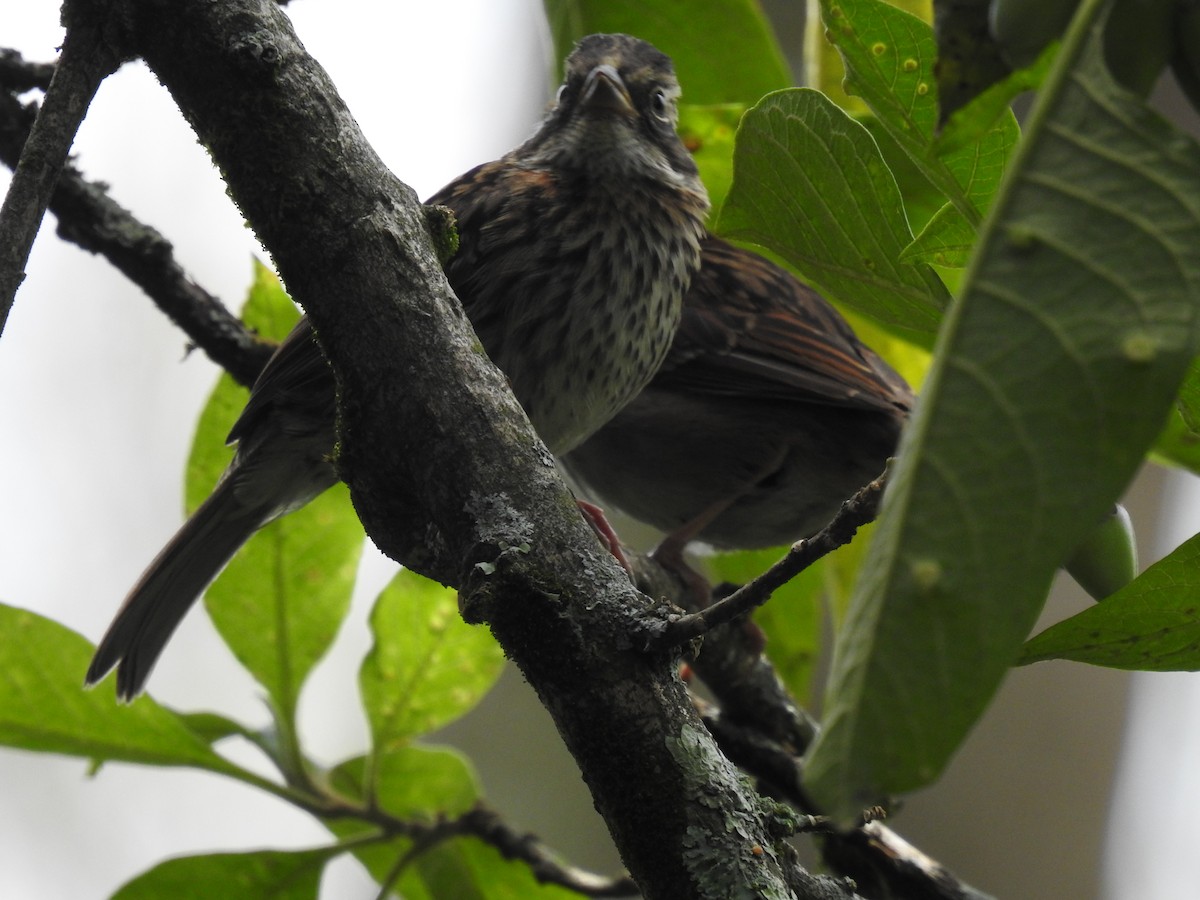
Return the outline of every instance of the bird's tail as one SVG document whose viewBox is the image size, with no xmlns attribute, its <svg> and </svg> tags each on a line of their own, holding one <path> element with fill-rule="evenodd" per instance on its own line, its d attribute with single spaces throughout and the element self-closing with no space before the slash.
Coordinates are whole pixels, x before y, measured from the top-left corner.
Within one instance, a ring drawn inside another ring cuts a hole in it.
<svg viewBox="0 0 1200 900">
<path fill-rule="evenodd" d="M 250 505 L 238 496 L 236 481 L 230 472 L 155 558 L 132 589 L 97 648 L 84 680 L 87 685 L 95 684 L 117 665 L 117 696 L 123 700 L 132 700 L 141 690 L 170 637 L 201 593 L 254 532 L 273 517 L 273 511 Z"/>
</svg>

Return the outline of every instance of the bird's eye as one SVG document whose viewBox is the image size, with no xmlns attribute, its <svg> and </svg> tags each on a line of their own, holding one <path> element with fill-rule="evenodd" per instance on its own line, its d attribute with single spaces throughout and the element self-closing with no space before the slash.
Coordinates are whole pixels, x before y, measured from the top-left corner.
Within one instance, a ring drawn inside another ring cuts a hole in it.
<svg viewBox="0 0 1200 900">
<path fill-rule="evenodd" d="M 559 87 L 555 96 L 555 105 L 561 104 L 564 98 L 568 86 L 564 84 Z"/>
<path fill-rule="evenodd" d="M 650 108 L 655 117 L 664 122 L 670 121 L 669 110 L 669 103 L 666 95 L 664 91 L 660 89 L 655 91 L 651 98 Z"/>
</svg>

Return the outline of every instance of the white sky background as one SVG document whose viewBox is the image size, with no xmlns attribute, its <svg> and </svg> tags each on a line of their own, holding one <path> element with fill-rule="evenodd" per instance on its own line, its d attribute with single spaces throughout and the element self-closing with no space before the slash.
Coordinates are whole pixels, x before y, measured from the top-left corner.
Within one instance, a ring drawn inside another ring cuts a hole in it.
<svg viewBox="0 0 1200 900">
<path fill-rule="evenodd" d="M 57 239 L 48 216 L 0 345 L 0 601 L 41 612 L 96 640 L 139 573 L 181 521 L 181 475 L 197 413 L 215 379 L 216 369 L 200 352 L 184 358 L 185 338 L 145 296 L 107 263 Z M 287 9 L 303 42 L 326 68 L 384 161 L 424 197 L 473 165 L 502 154 L 527 136 L 548 95 L 549 48 L 538 0 L 445 0 L 435 3 L 297 0 Z M 271 798 L 214 776 L 113 764 L 91 779 L 80 760 L 0 750 L 0 898 L 100 898 L 167 855 L 271 845 L 279 848 L 324 845 L 330 836 L 310 818 Z M 141 65 L 130 65 L 104 83 L 75 144 L 79 164 L 88 177 L 110 182 L 113 196 L 174 243 L 179 262 L 200 284 L 236 308 L 243 300 L 256 247 L 206 155 L 162 88 Z M 267 722 L 257 689 L 222 646 L 202 612 L 190 615 L 153 675 L 153 696 L 181 709 L 219 709 L 254 724 Z M 352 703 L 357 662 L 368 646 L 363 603 L 371 594 L 368 585 L 343 636 L 306 691 L 302 722 L 307 742 L 325 762 L 362 752 L 366 731 Z M 52 60 L 61 37 L 57 2 L 9 3 L 0 11 L 0 42 L 38 61 Z M 326 880 L 328 896 L 371 898 L 373 889 L 354 863 L 343 863 Z M 378 589 L 389 571 L 376 557 L 372 584 Z"/>
</svg>

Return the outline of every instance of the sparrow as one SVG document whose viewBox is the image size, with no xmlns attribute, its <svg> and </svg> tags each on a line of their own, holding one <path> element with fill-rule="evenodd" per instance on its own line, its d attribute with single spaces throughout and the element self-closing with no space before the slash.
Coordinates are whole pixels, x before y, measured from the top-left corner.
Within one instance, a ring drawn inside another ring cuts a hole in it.
<svg viewBox="0 0 1200 900">
<path fill-rule="evenodd" d="M 587 440 L 561 458 L 561 466 L 585 494 L 667 534 L 653 555 L 686 577 L 690 570 L 682 561 L 683 549 L 694 540 L 725 550 L 773 547 L 812 535 L 831 520 L 843 501 L 884 471 L 913 403 L 913 393 L 903 378 L 860 341 L 844 318 L 818 293 L 766 258 L 710 235 L 702 243 L 702 264 L 685 298 L 681 324 L 662 368 L 643 392 Z"/>
<path fill-rule="evenodd" d="M 553 454 L 564 454 L 582 442 L 644 388 L 664 360 L 680 320 L 682 298 L 700 264 L 700 247 L 709 203 L 694 162 L 676 133 L 679 88 L 670 58 L 642 40 L 618 34 L 582 38 L 565 62 L 565 79 L 543 120 L 528 140 L 498 160 L 473 168 L 426 201 L 450 209 L 458 222 L 459 250 L 446 265 L 446 274 L 487 353 L 506 376 L 539 435 Z M 90 686 L 117 667 L 117 696 L 128 701 L 140 692 L 172 633 L 197 598 L 244 542 L 266 523 L 309 502 L 338 480 L 330 459 L 335 443 L 335 381 L 304 317 L 267 363 L 228 439 L 238 445 L 232 462 L 212 494 L 183 525 L 133 587 L 99 645 L 85 677 Z"/>
</svg>

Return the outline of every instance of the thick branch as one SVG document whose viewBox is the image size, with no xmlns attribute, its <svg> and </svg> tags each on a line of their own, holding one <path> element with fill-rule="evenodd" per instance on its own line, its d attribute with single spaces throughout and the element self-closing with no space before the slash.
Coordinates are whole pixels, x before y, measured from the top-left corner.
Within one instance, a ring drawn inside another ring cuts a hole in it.
<svg viewBox="0 0 1200 900">
<path fill-rule="evenodd" d="M 161 0 L 113 1 L 113 13 L 129 22 L 132 51 L 143 57 L 169 90 L 223 172 L 233 198 L 272 254 L 292 294 L 310 314 L 339 383 L 339 466 L 365 525 L 378 546 L 415 569 L 461 587 L 466 613 L 487 622 L 544 701 L 576 758 L 632 874 L 647 897 L 789 895 L 851 897 L 843 883 L 813 878 L 797 869 L 772 817 L 713 745 L 676 675 L 673 653 L 647 654 L 631 646 L 628 622 L 648 607 L 585 525 L 504 381 L 483 354 L 437 265 L 422 208 L 412 193 L 380 164 L 324 73 L 304 52 L 281 11 L 264 0 L 180 4 Z"/>
<path fill-rule="evenodd" d="M 482 803 L 457 816 L 430 821 L 397 817 L 376 806 L 363 806 L 322 791 L 307 789 L 287 796 L 288 800 L 313 815 L 327 821 L 356 820 L 376 826 L 382 841 L 401 834 L 412 841 L 412 851 L 403 858 L 402 863 L 408 863 L 410 856 L 457 837 L 470 836 L 492 846 L 507 859 L 525 862 L 538 883 L 559 885 L 588 897 L 625 897 L 639 894 L 637 887 L 628 876 L 606 877 L 565 863 L 535 834 L 518 830 L 498 813 Z"/>
</svg>

